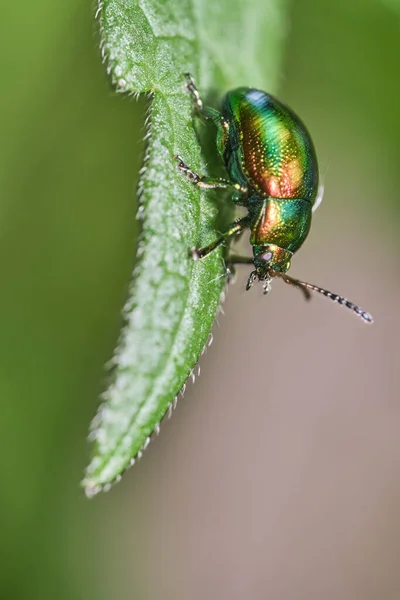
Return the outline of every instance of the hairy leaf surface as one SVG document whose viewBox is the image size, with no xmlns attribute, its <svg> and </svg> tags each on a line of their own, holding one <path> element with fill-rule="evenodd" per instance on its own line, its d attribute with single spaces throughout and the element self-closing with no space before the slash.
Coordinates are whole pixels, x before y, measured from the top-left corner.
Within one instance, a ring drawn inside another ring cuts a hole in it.
<svg viewBox="0 0 400 600">
<path fill-rule="evenodd" d="M 139 190 L 139 214 L 142 220 L 142 230 L 131 290 L 124 310 L 125 324 L 114 357 L 111 383 L 92 428 L 93 456 L 83 483 L 88 495 L 92 495 L 114 481 L 139 456 L 163 418 L 172 408 L 175 398 L 196 364 L 209 336 L 225 282 L 222 251 L 216 251 L 202 261 L 193 261 L 187 256 L 190 248 L 209 243 L 226 224 L 218 220 L 218 205 L 214 194 L 201 192 L 182 177 L 172 158 L 178 152 L 194 170 L 206 175 L 214 153 L 202 151 L 193 123 L 192 104 L 181 74 L 191 72 L 205 100 L 220 97 L 228 90 L 245 84 L 275 92 L 285 25 L 282 0 L 104 0 L 99 7 L 102 30 L 102 51 L 113 81 L 118 91 L 150 94 L 150 103 L 146 134 L 147 147 Z"/>
</svg>

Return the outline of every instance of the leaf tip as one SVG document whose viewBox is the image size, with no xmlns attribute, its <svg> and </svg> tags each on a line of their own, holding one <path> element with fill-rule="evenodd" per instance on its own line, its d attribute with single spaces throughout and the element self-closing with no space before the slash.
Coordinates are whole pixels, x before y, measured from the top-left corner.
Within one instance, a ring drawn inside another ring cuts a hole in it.
<svg viewBox="0 0 400 600">
<path fill-rule="evenodd" d="M 96 495 L 102 490 L 102 486 L 101 486 L 97 484 L 93 481 L 85 478 L 82 482 L 82 486 L 84 490 L 84 492 L 87 498 L 90 499 Z"/>
</svg>

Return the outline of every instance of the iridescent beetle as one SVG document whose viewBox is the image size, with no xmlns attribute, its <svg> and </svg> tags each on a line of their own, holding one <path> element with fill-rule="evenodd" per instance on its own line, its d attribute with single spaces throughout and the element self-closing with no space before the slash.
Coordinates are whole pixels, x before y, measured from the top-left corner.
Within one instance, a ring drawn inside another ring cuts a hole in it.
<svg viewBox="0 0 400 600">
<path fill-rule="evenodd" d="M 253 247 L 253 257 L 229 256 L 228 264 L 253 264 L 254 268 L 248 279 L 246 290 L 250 289 L 256 279 L 263 282 L 264 294 L 269 292 L 272 278 L 277 277 L 301 290 L 308 300 L 311 296 L 309 290 L 316 291 L 350 309 L 368 323 L 374 322 L 371 315 L 346 299 L 319 287 L 287 276 L 293 254 L 302 246 L 310 230 L 312 213 L 321 199 L 318 193 L 318 168 L 315 150 L 307 129 L 295 113 L 272 96 L 262 91 L 245 87 L 236 89 L 227 93 L 221 113 L 212 108 L 204 106 L 190 74 L 186 74 L 187 87 L 199 112 L 207 119 L 211 119 L 217 127 L 217 148 L 231 180 L 202 177 L 190 169 L 179 155 L 175 156 L 178 166 L 193 183 L 203 188 L 221 188 L 233 190 L 233 202 L 249 209 L 245 217 L 235 221 L 222 236 L 206 247 L 193 249 L 190 254 L 196 260 L 204 258 L 231 236 L 241 233 L 246 228 L 250 229 L 250 242 Z"/>
</svg>

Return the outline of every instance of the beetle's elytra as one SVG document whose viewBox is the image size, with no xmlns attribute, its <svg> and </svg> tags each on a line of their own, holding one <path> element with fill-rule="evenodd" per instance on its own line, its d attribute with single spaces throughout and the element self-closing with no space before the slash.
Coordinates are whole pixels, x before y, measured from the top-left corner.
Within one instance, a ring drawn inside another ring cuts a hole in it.
<svg viewBox="0 0 400 600">
<path fill-rule="evenodd" d="M 253 248 L 253 257 L 233 256 L 228 257 L 228 264 L 253 264 L 254 268 L 249 277 L 247 285 L 248 290 L 257 279 L 263 282 L 264 294 L 269 291 L 272 278 L 278 277 L 300 289 L 308 300 L 311 295 L 309 290 L 316 291 L 350 309 L 368 323 L 374 322 L 371 315 L 346 299 L 319 287 L 287 276 L 293 254 L 301 247 L 307 237 L 311 224 L 312 212 L 319 203 L 317 158 L 311 138 L 304 124 L 294 112 L 268 93 L 254 89 L 241 87 L 227 93 L 222 108 L 222 112 L 204 106 L 198 91 L 190 74 L 185 74 L 187 85 L 199 114 L 214 122 L 217 128 L 217 147 L 230 179 L 214 179 L 200 176 L 189 168 L 181 157 L 177 155 L 178 166 L 194 184 L 204 188 L 221 188 L 233 190 L 232 200 L 237 204 L 248 208 L 248 213 L 245 217 L 235 221 L 222 236 L 206 247 L 192 249 L 191 254 L 194 259 L 202 259 L 230 237 L 241 232 L 246 228 L 250 228 L 250 242 Z"/>
</svg>

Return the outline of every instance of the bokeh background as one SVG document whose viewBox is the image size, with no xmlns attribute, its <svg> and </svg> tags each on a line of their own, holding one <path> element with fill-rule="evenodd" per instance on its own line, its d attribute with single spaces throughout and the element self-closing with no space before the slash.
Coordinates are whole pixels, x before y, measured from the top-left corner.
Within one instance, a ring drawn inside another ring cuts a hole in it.
<svg viewBox="0 0 400 600">
<path fill-rule="evenodd" d="M 119 332 L 120 314 L 134 261 L 136 174 L 141 160 L 144 103 L 113 94 L 99 60 L 97 32 L 91 4 L 73 0 L 63 4 L 43 0 L 24 2 L 4 4 L 0 24 L 2 74 L 1 113 L 0 302 L 1 491 L 0 496 L 0 598 L 22 600 L 222 599 L 287 600 L 397 600 L 400 596 L 400 486 L 399 301 L 400 5 L 396 0 L 292 1 L 280 97 L 296 109 L 310 128 L 318 151 L 326 190 L 308 241 L 293 262 L 292 273 L 356 301 L 375 316 L 375 326 L 365 326 L 351 314 L 319 297 L 307 305 L 296 291 L 277 281 L 267 299 L 255 290 L 244 293 L 245 269 L 229 292 L 212 346 L 201 361 L 202 375 L 144 457 L 111 492 L 88 502 L 78 485 L 88 455 L 86 433 L 105 379 L 102 366 L 110 357 Z"/>
</svg>

